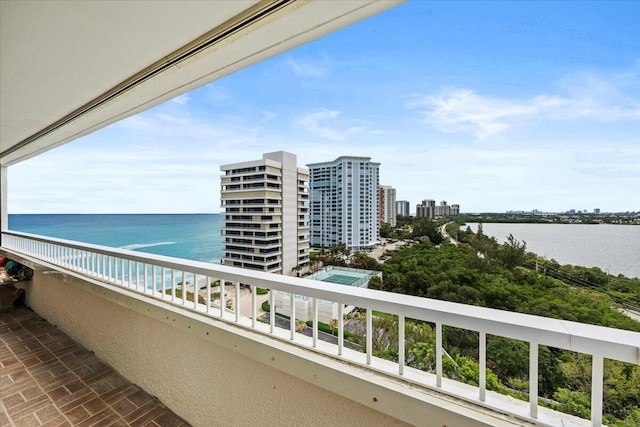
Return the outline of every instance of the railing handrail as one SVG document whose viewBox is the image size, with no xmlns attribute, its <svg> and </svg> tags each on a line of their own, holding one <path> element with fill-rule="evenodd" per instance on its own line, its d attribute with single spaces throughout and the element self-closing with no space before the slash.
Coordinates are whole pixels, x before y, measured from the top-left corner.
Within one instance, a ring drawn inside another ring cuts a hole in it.
<svg viewBox="0 0 640 427">
<path fill-rule="evenodd" d="M 274 274 L 222 265 L 139 252 L 19 232 L 4 230 L 2 235 L 21 237 L 80 250 L 88 250 L 95 253 L 178 270 L 184 270 L 200 275 L 228 281 L 252 284 L 300 295 L 366 308 L 419 320 L 515 339 L 630 363 L 640 364 L 640 333 L 636 332 L 574 322 L 426 298 L 342 285 L 309 279 Z"/>
</svg>

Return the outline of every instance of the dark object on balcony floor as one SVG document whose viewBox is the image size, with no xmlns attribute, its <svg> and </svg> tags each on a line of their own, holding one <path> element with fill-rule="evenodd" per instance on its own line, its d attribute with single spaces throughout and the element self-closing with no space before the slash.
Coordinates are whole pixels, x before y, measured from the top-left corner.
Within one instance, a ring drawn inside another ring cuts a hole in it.
<svg viewBox="0 0 640 427">
<path fill-rule="evenodd" d="M 18 305 L 25 298 L 20 298 L 25 294 L 23 289 L 16 288 L 12 285 L 3 283 L 0 283 L 0 313 L 13 309 L 15 305 Z"/>
<path fill-rule="evenodd" d="M 12 311 L 0 313 L 0 410 L 0 426 L 8 425 L 85 426 L 189 426 L 189 424 L 171 411 L 159 401 L 128 381 L 86 349 L 78 344 L 57 328 L 26 307 L 20 307 Z"/>
</svg>

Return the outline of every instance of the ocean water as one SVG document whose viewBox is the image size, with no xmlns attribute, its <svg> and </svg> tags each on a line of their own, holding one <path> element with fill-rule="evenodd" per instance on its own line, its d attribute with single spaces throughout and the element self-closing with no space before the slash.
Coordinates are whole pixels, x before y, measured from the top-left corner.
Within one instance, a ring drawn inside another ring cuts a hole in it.
<svg viewBox="0 0 640 427">
<path fill-rule="evenodd" d="M 223 242 L 221 231 L 223 216 L 219 214 L 13 214 L 9 216 L 9 230 L 18 231 L 118 248 L 199 261 L 219 263 L 222 256 Z"/>
</svg>

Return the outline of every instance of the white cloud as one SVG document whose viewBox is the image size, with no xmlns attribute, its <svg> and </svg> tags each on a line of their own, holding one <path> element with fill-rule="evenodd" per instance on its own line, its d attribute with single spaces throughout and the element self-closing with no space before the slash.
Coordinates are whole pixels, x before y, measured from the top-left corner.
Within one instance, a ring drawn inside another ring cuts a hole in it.
<svg viewBox="0 0 640 427">
<path fill-rule="evenodd" d="M 285 61 L 286 66 L 294 76 L 302 78 L 323 78 L 329 75 L 331 66 L 329 58 L 325 55 L 321 55 L 319 58 L 313 59 L 308 58 L 302 59 L 295 59 L 289 56 Z"/>
<path fill-rule="evenodd" d="M 413 100 L 406 104 L 407 108 L 418 111 L 427 122 L 441 132 L 464 132 L 473 134 L 480 139 L 484 139 L 524 124 L 586 119 L 601 121 L 640 121 L 640 100 L 632 95 L 638 88 L 639 73 L 624 73 L 605 80 L 590 74 L 584 74 L 565 79 L 560 85 L 563 95 L 546 94 L 525 98 L 504 98 L 481 95 L 470 89 L 460 88 L 443 89 L 440 93 L 423 96 L 414 96 Z M 622 91 L 631 87 L 631 94 Z"/>
<path fill-rule="evenodd" d="M 270 122 L 272 120 L 277 116 L 277 113 L 270 111 L 263 111 L 262 114 L 262 120 L 260 120 L 264 123 Z"/>
<path fill-rule="evenodd" d="M 461 131 L 473 133 L 481 139 L 507 130 L 515 120 L 538 114 L 541 106 L 552 104 L 559 101 L 546 98 L 536 99 L 520 102 L 503 99 L 480 96 L 470 89 L 447 89 L 436 95 L 431 95 L 409 103 L 406 107 L 413 108 L 427 107 L 427 110 L 421 112 L 429 122 L 440 131 L 447 132 L 457 132 Z"/>
<path fill-rule="evenodd" d="M 303 128 L 308 132 L 319 137 L 335 141 L 346 141 L 350 135 L 361 131 L 365 129 L 364 125 L 365 123 L 361 121 L 357 122 L 355 120 L 341 119 L 341 112 L 334 110 L 321 110 L 305 115 L 297 120 L 297 124 Z"/>
<path fill-rule="evenodd" d="M 188 94 L 184 94 L 176 97 L 169 101 L 169 102 L 181 105 L 185 105 L 186 104 L 190 101 L 190 96 L 189 98 Z"/>
<path fill-rule="evenodd" d="M 589 151 L 578 151 L 574 153 L 575 163 L 573 169 L 582 174 L 596 176 L 602 178 L 626 179 L 631 178 L 636 179 L 640 178 L 640 149 L 636 148 L 610 150 L 604 149 L 596 149 Z M 640 139 L 634 144 L 630 144 L 630 146 L 640 147 Z"/>
</svg>

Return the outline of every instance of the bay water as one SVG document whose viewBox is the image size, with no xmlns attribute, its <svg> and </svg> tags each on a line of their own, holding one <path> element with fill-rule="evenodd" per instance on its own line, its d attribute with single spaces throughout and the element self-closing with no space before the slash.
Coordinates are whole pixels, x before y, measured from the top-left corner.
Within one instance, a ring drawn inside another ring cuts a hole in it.
<svg viewBox="0 0 640 427">
<path fill-rule="evenodd" d="M 640 278 L 640 226 L 634 225 L 600 224 L 550 224 L 528 223 L 483 223 L 483 234 L 497 238 L 500 243 L 504 243 L 511 233 L 517 240 L 526 242 L 527 251 L 533 252 L 548 259 L 554 259 L 561 264 L 569 264 L 587 267 L 596 267 L 615 275 L 622 274 L 630 278 Z M 478 223 L 469 223 L 469 227 L 476 233 L 478 227 Z"/>
</svg>

